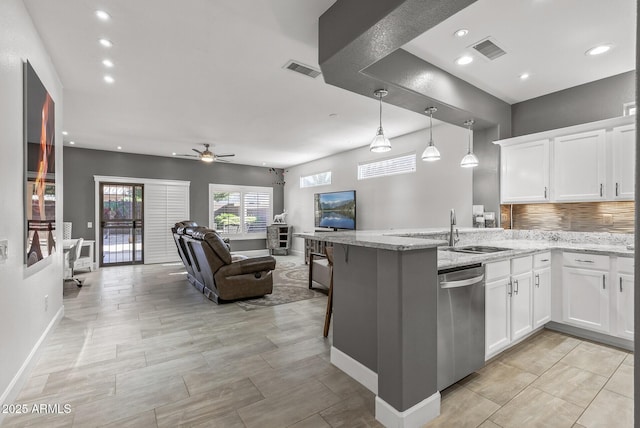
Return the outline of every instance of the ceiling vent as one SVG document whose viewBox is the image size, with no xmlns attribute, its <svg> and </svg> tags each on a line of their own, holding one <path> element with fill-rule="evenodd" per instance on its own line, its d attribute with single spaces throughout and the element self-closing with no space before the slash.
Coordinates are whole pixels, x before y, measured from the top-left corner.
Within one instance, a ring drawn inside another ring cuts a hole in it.
<svg viewBox="0 0 640 428">
<path fill-rule="evenodd" d="M 321 73 L 320 71 L 315 69 L 311 67 L 300 63 L 293 60 L 291 60 L 284 65 L 284 68 L 305 75 L 309 77 L 314 78 L 318 77 Z"/>
<path fill-rule="evenodd" d="M 490 60 L 493 60 L 507 53 L 488 38 L 472 46 L 476 50 Z"/>
</svg>

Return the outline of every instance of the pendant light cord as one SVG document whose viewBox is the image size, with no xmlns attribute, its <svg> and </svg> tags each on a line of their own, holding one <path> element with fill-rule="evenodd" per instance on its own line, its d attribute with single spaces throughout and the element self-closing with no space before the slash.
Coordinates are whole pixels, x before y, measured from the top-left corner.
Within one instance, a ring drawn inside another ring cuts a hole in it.
<svg viewBox="0 0 640 428">
<path fill-rule="evenodd" d="M 432 131 L 432 117 L 433 113 L 434 112 L 430 111 L 430 138 L 429 145 L 432 146 L 433 146 Z"/>
<path fill-rule="evenodd" d="M 378 95 L 379 101 L 379 119 L 380 121 L 379 128 L 382 129 L 382 94 Z"/>
</svg>

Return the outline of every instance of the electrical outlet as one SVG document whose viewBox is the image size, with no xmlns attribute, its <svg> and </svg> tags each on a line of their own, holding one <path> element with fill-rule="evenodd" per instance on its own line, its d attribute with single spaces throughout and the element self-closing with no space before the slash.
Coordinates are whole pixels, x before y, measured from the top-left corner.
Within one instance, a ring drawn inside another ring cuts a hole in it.
<svg viewBox="0 0 640 428">
<path fill-rule="evenodd" d="M 93 227 L 93 223 L 92 222 L 88 222 L 87 224 L 87 228 L 91 229 Z"/>
<path fill-rule="evenodd" d="M 610 226 L 614 224 L 613 218 L 613 214 L 603 214 L 602 218 L 603 222 L 603 225 L 608 225 Z"/>
<path fill-rule="evenodd" d="M 45 295 L 44 298 L 44 302 L 45 312 L 48 311 L 48 295 Z"/>
</svg>

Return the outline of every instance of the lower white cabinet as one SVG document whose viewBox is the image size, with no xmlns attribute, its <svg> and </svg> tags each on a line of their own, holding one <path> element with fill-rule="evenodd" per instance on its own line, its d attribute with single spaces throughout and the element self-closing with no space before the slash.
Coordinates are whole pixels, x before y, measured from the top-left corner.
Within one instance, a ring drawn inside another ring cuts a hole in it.
<svg viewBox="0 0 640 428">
<path fill-rule="evenodd" d="M 562 275 L 563 297 L 563 322 L 573 325 L 604 333 L 610 333 L 609 297 L 611 284 L 609 278 L 609 256 L 564 252 L 563 257 L 563 271 Z"/>
<path fill-rule="evenodd" d="M 551 253 L 534 254 L 533 287 L 533 330 L 541 327 L 551 320 Z"/>
<path fill-rule="evenodd" d="M 498 353 L 514 342 L 529 334 L 533 329 L 532 304 L 532 256 L 486 264 L 485 303 L 485 359 L 490 358 Z"/>
<path fill-rule="evenodd" d="M 633 272 L 634 258 L 618 258 L 617 265 L 616 281 L 612 290 L 616 296 L 616 303 L 615 307 L 616 313 L 616 335 L 625 339 L 634 340 L 634 277 Z"/>
</svg>

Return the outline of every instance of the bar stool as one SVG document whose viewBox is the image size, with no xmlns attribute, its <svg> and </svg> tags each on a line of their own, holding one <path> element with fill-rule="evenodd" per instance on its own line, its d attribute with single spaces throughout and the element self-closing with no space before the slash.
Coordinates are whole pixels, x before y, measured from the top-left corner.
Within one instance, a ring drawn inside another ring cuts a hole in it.
<svg viewBox="0 0 640 428">
<path fill-rule="evenodd" d="M 327 306 L 326 310 L 323 335 L 326 337 L 328 336 L 329 329 L 331 317 L 332 316 L 333 298 L 333 250 L 332 246 L 325 249 L 325 254 L 327 258 L 329 264 L 330 270 L 330 279 L 328 295 Z"/>
</svg>

